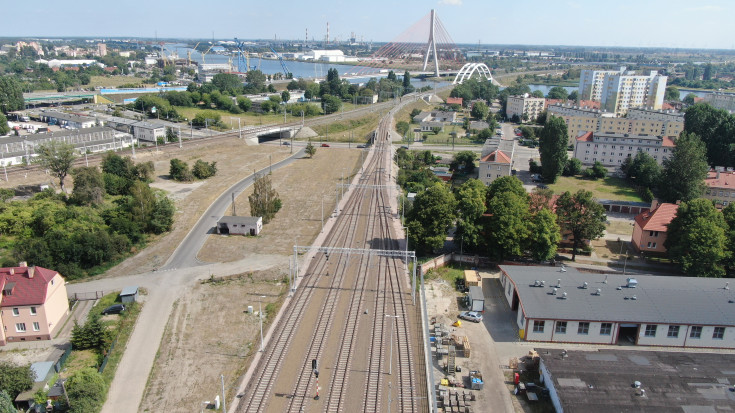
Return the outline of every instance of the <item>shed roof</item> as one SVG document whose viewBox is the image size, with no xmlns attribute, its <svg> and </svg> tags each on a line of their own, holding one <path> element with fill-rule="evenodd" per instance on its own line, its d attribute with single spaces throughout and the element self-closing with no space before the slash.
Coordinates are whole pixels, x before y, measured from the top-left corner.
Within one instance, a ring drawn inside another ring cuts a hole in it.
<svg viewBox="0 0 735 413">
<path fill-rule="evenodd" d="M 246 224 L 253 225 L 258 223 L 258 221 L 262 220 L 262 217 L 238 216 L 222 216 L 218 222 L 218 223 L 235 224 Z"/>
<path fill-rule="evenodd" d="M 735 291 L 724 288 L 726 280 L 705 278 L 666 276 L 636 275 L 638 283 L 636 288 L 625 287 L 628 276 L 617 273 L 605 274 L 581 272 L 571 267 L 566 267 L 563 273 L 559 267 L 502 265 L 501 269 L 512 281 L 516 288 L 526 318 L 539 319 L 650 323 L 727 326 L 735 326 Z M 556 295 L 551 295 L 558 279 L 561 285 Z M 533 286 L 536 280 L 545 281 L 545 287 Z M 594 295 L 598 287 L 601 291 L 600 295 Z M 567 299 L 561 298 L 563 292 L 567 293 Z M 588 282 L 588 288 L 582 288 L 584 282 Z"/>
<path fill-rule="evenodd" d="M 120 294 L 120 296 L 124 296 L 133 295 L 137 294 L 138 290 L 138 286 L 128 286 L 123 288 Z"/>
</svg>

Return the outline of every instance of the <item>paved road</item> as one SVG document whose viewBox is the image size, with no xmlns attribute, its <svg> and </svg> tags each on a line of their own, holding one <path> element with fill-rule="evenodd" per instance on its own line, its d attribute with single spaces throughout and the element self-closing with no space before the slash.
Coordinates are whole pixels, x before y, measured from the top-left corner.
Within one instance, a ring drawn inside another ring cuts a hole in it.
<svg viewBox="0 0 735 413">
<path fill-rule="evenodd" d="M 231 204 L 232 194 L 236 196 L 240 194 L 254 182 L 254 175 L 250 175 L 226 190 L 218 199 L 214 201 L 179 245 L 161 270 L 171 270 L 179 268 L 199 266 L 204 264 L 195 257 L 206 241 L 208 235 L 213 233 L 217 222 L 225 213 Z M 304 156 L 304 149 L 301 149 L 293 155 L 273 165 L 257 171 L 258 175 L 266 173 L 271 169 L 278 169 L 290 164 Z"/>
</svg>

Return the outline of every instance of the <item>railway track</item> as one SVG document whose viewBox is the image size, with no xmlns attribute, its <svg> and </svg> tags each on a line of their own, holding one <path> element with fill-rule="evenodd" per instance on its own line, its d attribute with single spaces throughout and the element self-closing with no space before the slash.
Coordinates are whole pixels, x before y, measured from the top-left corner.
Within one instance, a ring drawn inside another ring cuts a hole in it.
<svg viewBox="0 0 735 413">
<path fill-rule="evenodd" d="M 255 369 L 258 373 L 248 385 L 236 412 L 288 411 L 317 411 L 334 412 L 355 411 L 354 406 L 365 412 L 384 411 L 389 400 L 401 412 L 417 412 L 426 407 L 417 396 L 425 382 L 423 369 L 414 365 L 415 353 L 423 347 L 413 342 L 411 330 L 417 325 L 415 307 L 407 308 L 410 291 L 402 259 L 369 255 L 341 253 L 330 259 L 325 253 L 318 252 L 308 265 L 302 283 L 279 324 L 274 329 L 268 350 Z M 322 246 L 351 248 L 398 249 L 389 195 L 383 186 L 390 185 L 390 168 L 392 164 L 388 135 L 392 119 L 390 113 L 380 121 L 376 134 L 376 141 L 360 181 L 361 185 L 355 188 Z M 323 368 L 319 377 L 327 387 L 324 398 L 314 402 L 311 397 L 316 389 L 316 379 L 311 368 L 312 359 L 319 360 Z M 372 320 L 361 323 L 362 311 L 370 306 L 373 310 Z M 394 345 L 394 366 L 388 366 L 387 352 Z M 298 331 L 306 326 L 313 326 L 310 331 Z M 304 346 L 292 345 L 298 339 Z M 355 386 L 361 386 L 357 394 Z M 393 369 L 393 375 L 386 374 Z"/>
</svg>

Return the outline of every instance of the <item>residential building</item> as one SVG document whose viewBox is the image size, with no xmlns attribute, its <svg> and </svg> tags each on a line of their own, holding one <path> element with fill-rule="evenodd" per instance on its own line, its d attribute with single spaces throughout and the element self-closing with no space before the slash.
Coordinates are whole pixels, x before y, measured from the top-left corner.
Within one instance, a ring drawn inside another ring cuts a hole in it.
<svg viewBox="0 0 735 413">
<path fill-rule="evenodd" d="M 29 163 L 33 157 L 37 156 L 35 150 L 39 145 L 53 141 L 73 144 L 78 154 L 103 152 L 125 148 L 136 143 L 136 138 L 126 133 L 120 132 L 108 127 L 92 127 L 81 129 L 60 131 L 27 135 L 3 137 L 0 141 L 0 152 L 2 156 L 0 160 L 0 165 L 10 166 Z"/>
<path fill-rule="evenodd" d="M 572 267 L 502 265 L 500 281 L 507 301 L 515 315 L 520 337 L 527 341 L 600 344 L 613 345 L 621 343 L 654 346 L 735 349 L 735 314 L 732 310 L 735 294 L 722 279 L 674 276 L 635 275 L 635 279 L 620 273 L 602 273 L 584 272 Z"/>
<path fill-rule="evenodd" d="M 650 210 L 642 213 L 636 216 L 634 222 L 634 229 L 631 242 L 635 250 L 639 252 L 665 254 L 667 251 L 664 245 L 667 237 L 668 225 L 676 215 L 678 208 L 678 204 L 664 203 L 659 203 L 655 199 Z"/>
<path fill-rule="evenodd" d="M 440 130 L 444 130 L 445 124 L 455 122 L 457 113 L 450 111 L 432 111 L 430 112 L 423 112 L 413 117 L 413 122 L 419 124 L 421 132 L 431 132 L 436 127 L 440 128 Z"/>
<path fill-rule="evenodd" d="M 735 112 L 735 93 L 727 93 L 715 92 L 713 93 L 709 93 L 705 95 L 704 101 L 708 103 L 712 106 L 719 109 L 723 109 L 731 112 Z"/>
<path fill-rule="evenodd" d="M 95 117 L 83 116 L 55 111 L 42 111 L 39 115 L 41 121 L 63 127 L 75 129 L 91 128 L 97 125 L 98 121 Z"/>
<path fill-rule="evenodd" d="M 675 145 L 673 140 L 669 137 L 641 134 L 598 133 L 588 132 L 576 139 L 574 153 L 574 157 L 580 160 L 583 165 L 590 166 L 599 160 L 605 167 L 616 169 L 621 167 L 624 160 L 628 157 L 633 157 L 639 152 L 646 152 L 654 158 L 659 165 L 671 155 L 671 151 Z"/>
<path fill-rule="evenodd" d="M 660 75 L 655 71 L 651 71 L 649 75 L 637 75 L 631 71 L 626 71 L 624 67 L 617 71 L 606 71 L 582 70 L 580 78 L 579 91 L 580 99 L 589 99 L 599 101 L 603 110 L 622 115 L 632 108 L 647 107 L 654 109 L 661 109 L 667 81 L 667 76 Z"/>
<path fill-rule="evenodd" d="M 510 96 L 507 98 L 506 109 L 506 117 L 509 119 L 517 115 L 522 121 L 533 121 L 546 109 L 546 99 L 533 97 L 529 94 L 525 94 L 520 96 Z"/>
<path fill-rule="evenodd" d="M 18 267 L 0 268 L 0 285 L 2 289 L 2 295 L 0 299 L 0 320 L 2 324 L 0 331 L 0 345 L 4 345 L 8 342 L 39 340 L 50 340 L 55 332 L 60 328 L 69 311 L 68 299 L 64 280 L 58 272 L 40 267 L 30 267 L 23 261 Z"/>
<path fill-rule="evenodd" d="M 556 412 L 573 413 L 666 412 L 724 412 L 732 409 L 732 387 L 728 384 L 735 382 L 735 371 L 725 367 L 735 365 L 735 354 L 723 352 L 643 351 L 626 349 L 552 348 L 545 347 L 535 349 L 539 356 L 540 380 L 548 394 Z"/>
<path fill-rule="evenodd" d="M 703 197 L 715 201 L 716 206 L 722 208 L 735 201 L 735 173 L 732 168 L 717 167 L 709 172 L 704 182 L 706 187 Z"/>
<path fill-rule="evenodd" d="M 262 217 L 236 216 L 222 216 L 217 224 L 217 233 L 224 234 L 249 235 L 254 236 L 258 235 L 262 229 L 263 224 L 262 221 Z"/>
<path fill-rule="evenodd" d="M 164 125 L 153 121 L 140 121 L 117 117 L 111 117 L 104 123 L 108 126 L 120 131 L 131 134 L 140 142 L 145 141 L 153 143 L 159 138 L 165 138 L 166 131 Z"/>
<path fill-rule="evenodd" d="M 446 104 L 449 105 L 457 104 L 458 105 L 462 106 L 463 102 L 463 98 L 459 97 L 448 97 L 446 100 Z"/>
<path fill-rule="evenodd" d="M 494 180 L 503 176 L 511 176 L 512 154 L 508 154 L 498 149 L 480 159 L 478 177 L 488 187 Z"/>
<path fill-rule="evenodd" d="M 660 136 L 676 137 L 683 131 L 684 123 L 684 117 L 683 113 L 672 111 L 660 111 L 641 108 L 630 110 L 626 117 L 619 117 L 612 113 L 589 108 L 566 105 L 553 105 L 548 106 L 549 115 L 562 117 L 567 125 L 568 135 L 572 145 L 575 139 L 587 132 L 602 132 L 624 134 L 644 134 Z"/>
</svg>

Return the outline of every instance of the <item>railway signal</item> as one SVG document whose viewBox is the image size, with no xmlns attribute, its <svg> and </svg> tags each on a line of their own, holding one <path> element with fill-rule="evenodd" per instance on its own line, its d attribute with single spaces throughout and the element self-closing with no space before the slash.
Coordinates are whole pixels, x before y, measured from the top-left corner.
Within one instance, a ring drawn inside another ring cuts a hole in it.
<svg viewBox="0 0 735 413">
<path fill-rule="evenodd" d="M 314 398 L 314 400 L 319 400 L 319 384 L 318 380 L 319 374 L 318 367 L 318 363 L 317 359 L 312 359 L 312 366 L 313 374 L 315 375 L 316 379 L 316 394 Z"/>
</svg>

